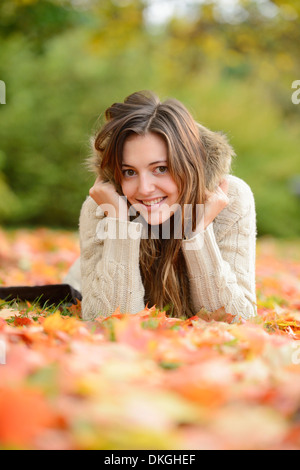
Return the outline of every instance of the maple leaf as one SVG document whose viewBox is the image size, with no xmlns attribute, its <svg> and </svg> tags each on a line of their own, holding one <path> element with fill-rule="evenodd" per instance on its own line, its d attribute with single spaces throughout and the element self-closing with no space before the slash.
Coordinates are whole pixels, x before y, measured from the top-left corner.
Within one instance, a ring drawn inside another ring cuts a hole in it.
<svg viewBox="0 0 300 470">
<path fill-rule="evenodd" d="M 81 326 L 80 321 L 73 317 L 62 317 L 59 312 L 53 314 L 46 317 L 42 322 L 44 331 L 51 334 L 51 333 L 55 335 L 57 331 L 62 331 L 71 335 L 77 332 Z"/>
<path fill-rule="evenodd" d="M 232 315 L 226 312 L 224 307 L 222 307 L 217 310 L 212 312 L 210 312 L 204 308 L 201 309 L 196 315 L 196 316 L 205 321 L 208 322 L 216 321 L 219 322 L 231 323 L 232 321 L 235 317 Z"/>
<path fill-rule="evenodd" d="M 30 318 L 26 317 L 19 316 L 15 316 L 14 319 L 14 326 L 28 326 L 33 324 L 33 322 Z"/>
<path fill-rule="evenodd" d="M 235 318 L 222 308 L 212 312 L 202 309 L 191 318 L 171 318 L 166 310 L 147 306 L 137 314 L 121 313 L 119 308 L 109 317 L 96 319 L 94 323 L 81 321 L 81 303 L 52 312 L 32 304 L 1 303 L 0 312 L 0 397 L 0 448 L 13 447 L 40 449 L 49 448 L 129 448 L 136 446 L 151 448 L 220 448 L 300 448 L 300 433 L 297 421 L 300 394 L 299 343 L 294 339 L 300 339 L 300 263 L 293 251 L 293 259 L 279 259 L 273 245 L 268 242 L 264 245 L 268 256 L 258 250 L 257 269 L 258 318 L 242 323 L 231 322 Z M 62 273 L 61 266 L 67 270 L 77 252 L 72 245 L 70 234 L 62 234 L 44 229 L 35 231 L 16 231 L 11 243 L 0 228 L 0 280 L 8 285 L 56 283 Z M 186 405 L 192 405 L 192 413 L 188 412 Z M 31 270 L 24 269 L 24 259 Z"/>
<path fill-rule="evenodd" d="M 73 317 L 81 318 L 82 311 L 81 300 L 80 302 L 77 298 L 76 300 L 77 300 L 76 304 L 69 306 L 67 309 Z"/>
</svg>

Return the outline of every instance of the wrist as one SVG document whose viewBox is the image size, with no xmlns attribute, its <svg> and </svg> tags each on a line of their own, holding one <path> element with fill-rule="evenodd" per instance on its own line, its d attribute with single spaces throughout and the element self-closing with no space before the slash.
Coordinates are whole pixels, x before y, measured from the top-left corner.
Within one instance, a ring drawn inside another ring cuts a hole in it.
<svg viewBox="0 0 300 470">
<path fill-rule="evenodd" d="M 127 204 L 127 198 L 124 196 L 119 196 L 118 201 L 117 215 L 115 216 L 120 220 L 125 221 L 129 221 L 129 214 Z"/>
<path fill-rule="evenodd" d="M 117 218 L 122 221 L 129 221 L 129 217 L 127 212 L 127 214 L 122 212 L 122 213 L 117 214 L 116 217 Z"/>
<path fill-rule="evenodd" d="M 203 233 L 206 228 L 204 218 L 201 218 L 197 225 L 196 226 L 194 231 L 193 232 L 191 227 L 185 227 L 184 234 L 183 240 L 188 240 L 194 237 L 199 234 Z"/>
</svg>

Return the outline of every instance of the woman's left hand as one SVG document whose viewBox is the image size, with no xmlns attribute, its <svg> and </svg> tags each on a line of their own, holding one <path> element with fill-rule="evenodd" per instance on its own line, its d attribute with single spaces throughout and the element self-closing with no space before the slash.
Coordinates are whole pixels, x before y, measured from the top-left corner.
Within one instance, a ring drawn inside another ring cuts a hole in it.
<svg viewBox="0 0 300 470">
<path fill-rule="evenodd" d="M 204 207 L 204 227 L 201 228 L 205 230 L 207 227 L 217 216 L 229 203 L 229 199 L 227 196 L 228 188 L 229 184 L 226 178 L 224 178 L 219 185 L 215 191 L 213 192 L 207 190 L 205 191 L 206 195 L 206 199 Z"/>
</svg>

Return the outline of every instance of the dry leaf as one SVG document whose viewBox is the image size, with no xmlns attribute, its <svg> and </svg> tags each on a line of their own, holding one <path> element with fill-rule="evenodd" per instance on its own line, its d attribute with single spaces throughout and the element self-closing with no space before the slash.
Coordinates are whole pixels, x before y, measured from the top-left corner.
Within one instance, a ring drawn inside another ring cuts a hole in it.
<svg viewBox="0 0 300 470">
<path fill-rule="evenodd" d="M 29 303 L 14 309 L 4 308 L 0 311 L 0 448 L 61 449 L 206 449 L 300 449 L 299 414 L 300 379 L 300 249 L 293 248 L 288 256 L 280 257 L 276 250 L 277 243 L 258 241 L 257 276 L 258 317 L 248 322 L 232 323 L 234 317 L 221 308 L 212 313 L 203 309 L 190 319 L 169 318 L 168 313 L 147 307 L 137 314 L 121 314 L 118 308 L 110 317 L 92 322 L 81 321 L 81 303 L 53 312 L 40 309 Z M 0 279 L 5 285 L 58 283 L 79 253 L 77 239 L 70 234 L 43 229 L 34 231 L 19 230 L 9 237 L 0 229 L 1 251 Z"/>
</svg>

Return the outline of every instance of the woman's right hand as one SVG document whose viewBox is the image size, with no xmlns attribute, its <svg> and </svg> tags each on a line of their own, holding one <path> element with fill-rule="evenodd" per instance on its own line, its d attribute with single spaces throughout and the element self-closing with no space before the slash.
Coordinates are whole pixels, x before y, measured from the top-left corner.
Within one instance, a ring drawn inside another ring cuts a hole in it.
<svg viewBox="0 0 300 470">
<path fill-rule="evenodd" d="M 99 175 L 94 184 L 90 190 L 89 189 L 89 194 L 99 206 L 101 206 L 107 216 L 107 217 L 118 218 L 122 220 L 128 220 L 128 210 L 126 198 L 119 195 L 116 190 L 114 185 L 112 183 L 103 181 Z"/>
</svg>

